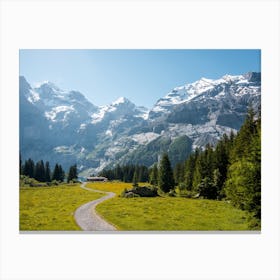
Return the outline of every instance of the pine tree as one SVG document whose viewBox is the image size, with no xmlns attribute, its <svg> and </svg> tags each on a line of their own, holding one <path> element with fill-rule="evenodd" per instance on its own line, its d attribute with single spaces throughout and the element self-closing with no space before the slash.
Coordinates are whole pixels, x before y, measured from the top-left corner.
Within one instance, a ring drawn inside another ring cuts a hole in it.
<svg viewBox="0 0 280 280">
<path fill-rule="evenodd" d="M 228 175 L 225 186 L 225 192 L 228 199 L 230 199 L 233 205 L 244 210 L 251 212 L 255 218 L 260 219 L 261 217 L 261 124 L 260 117 L 256 121 L 254 114 L 250 108 L 250 110 L 244 123 L 234 140 L 233 146 L 230 157 L 230 165 L 228 171 Z"/>
<path fill-rule="evenodd" d="M 222 138 L 217 144 L 216 148 L 214 152 L 214 160 L 215 158 L 214 166 L 213 179 L 213 183 L 216 187 L 220 198 L 224 197 L 223 190 L 224 184 L 226 180 L 227 176 L 228 169 L 229 163 L 229 158 L 230 150 L 232 149 L 232 145 L 234 137 L 234 133 L 231 133 L 230 139 L 225 133 Z"/>
<path fill-rule="evenodd" d="M 78 178 L 77 171 L 77 165 L 72 165 L 74 166 L 70 166 L 67 179 L 68 184 L 69 182 L 74 180 L 74 181 Z"/>
<path fill-rule="evenodd" d="M 213 173 L 215 161 L 214 155 L 213 148 L 210 144 L 207 144 L 204 152 L 203 153 L 204 163 L 203 178 L 208 177 L 212 182 L 213 177 Z"/>
<path fill-rule="evenodd" d="M 47 182 L 51 182 L 51 173 L 50 168 L 48 160 L 45 165 L 45 181 Z"/>
<path fill-rule="evenodd" d="M 235 161 L 242 158 L 250 153 L 250 146 L 252 139 L 253 136 L 256 132 L 256 124 L 254 120 L 255 116 L 255 114 L 252 108 L 249 108 L 246 118 L 237 135 L 234 139 L 233 146 L 230 157 L 231 157 L 231 162 Z"/>
<path fill-rule="evenodd" d="M 166 193 L 173 189 L 174 189 L 175 185 L 172 168 L 167 154 L 164 154 L 162 157 L 160 164 L 159 171 L 159 186 L 162 191 Z"/>
<path fill-rule="evenodd" d="M 176 164 L 174 168 L 174 175 L 175 185 L 179 185 L 179 184 L 184 182 L 185 180 L 185 164 L 184 162 L 180 162 Z"/>
<path fill-rule="evenodd" d="M 204 177 L 198 187 L 198 189 L 200 196 L 201 196 L 208 199 L 216 199 L 217 195 L 217 190 L 215 186 L 213 184 L 210 178 L 209 177 Z"/>
<path fill-rule="evenodd" d="M 199 153 L 199 151 L 197 148 L 194 153 L 190 155 L 187 161 L 186 160 L 185 169 L 185 185 L 187 190 L 191 191 L 193 187 L 193 183 L 194 173 L 196 165 L 196 161 L 198 157 Z"/>
<path fill-rule="evenodd" d="M 156 186 L 158 185 L 158 169 L 157 164 L 154 164 L 151 170 L 150 177 L 150 181 L 151 185 Z"/>
<path fill-rule="evenodd" d="M 122 168 L 121 168 L 119 164 L 118 164 L 114 170 L 113 173 L 114 171 L 114 179 L 117 180 L 121 180 L 123 176 Z"/>
<path fill-rule="evenodd" d="M 133 182 L 133 186 L 136 187 L 138 186 L 138 180 L 139 182 L 138 177 L 137 170 L 135 169 L 132 182 Z"/>
<path fill-rule="evenodd" d="M 65 177 L 65 173 L 61 165 L 58 166 L 59 174 L 59 181 L 63 182 Z"/>
<path fill-rule="evenodd" d="M 29 158 L 26 162 L 25 160 L 25 163 L 23 167 L 23 175 L 28 176 L 31 178 L 34 178 L 35 168 L 34 169 L 34 164 L 33 160 Z"/>
<path fill-rule="evenodd" d="M 53 180 L 59 181 L 60 177 L 59 170 L 59 166 L 56 162 L 54 169 L 52 177 L 52 181 Z"/>
<path fill-rule="evenodd" d="M 203 175 L 205 166 L 205 164 L 203 156 L 203 152 L 199 152 L 199 153 L 196 160 L 193 175 L 192 186 L 192 190 L 194 191 L 198 191 L 198 187 L 204 177 Z"/>
<path fill-rule="evenodd" d="M 20 152 L 19 163 L 19 174 L 22 175 L 23 171 L 22 163 L 21 154 Z"/>
<path fill-rule="evenodd" d="M 44 162 L 41 160 L 37 162 L 35 167 L 35 171 L 34 178 L 39 181 L 41 182 L 45 182 L 45 171 Z"/>
<path fill-rule="evenodd" d="M 215 187 L 216 193 L 216 197 L 214 197 L 220 199 L 223 198 L 225 196 L 223 192 L 222 191 L 223 184 L 222 180 L 222 176 L 218 168 L 216 168 L 213 172 L 213 180 L 212 184 L 214 189 Z"/>
</svg>

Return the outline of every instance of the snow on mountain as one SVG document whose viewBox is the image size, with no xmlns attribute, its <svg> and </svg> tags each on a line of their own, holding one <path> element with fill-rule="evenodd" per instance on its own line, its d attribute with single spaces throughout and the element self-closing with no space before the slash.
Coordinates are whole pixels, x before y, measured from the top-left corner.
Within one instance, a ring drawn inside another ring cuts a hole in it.
<svg viewBox="0 0 280 280">
<path fill-rule="evenodd" d="M 36 107 L 43 112 L 44 116 L 50 121 L 54 123 L 63 123 L 70 122 L 71 118 L 77 118 L 86 120 L 91 115 L 97 110 L 97 107 L 90 103 L 80 92 L 76 91 L 68 91 L 61 89 L 54 84 L 48 81 L 45 81 L 39 84 L 34 88 L 29 87 L 25 92 L 25 95 L 28 101 Z"/>
<path fill-rule="evenodd" d="M 103 120 L 105 115 L 110 112 L 112 112 L 116 110 L 116 107 L 114 107 L 110 105 L 105 105 L 107 106 L 100 106 L 98 111 L 91 116 L 92 118 L 91 123 L 94 124 L 95 124 L 102 121 Z"/>
<path fill-rule="evenodd" d="M 255 94 L 260 94 L 260 81 L 256 74 L 252 80 L 253 73 L 248 73 L 243 75 L 225 75 L 219 79 L 215 80 L 211 79 L 203 78 L 195 82 L 178 87 L 176 87 L 163 98 L 159 99 L 151 111 L 151 116 L 153 116 L 153 112 L 156 116 L 160 113 L 165 113 L 170 111 L 169 108 L 175 105 L 184 103 L 189 102 L 195 98 L 199 97 L 204 98 L 206 94 L 210 93 L 211 91 L 215 90 L 215 93 L 213 97 L 221 98 L 223 96 L 227 93 L 237 96 L 248 94 L 257 95 Z"/>
<path fill-rule="evenodd" d="M 106 167 L 119 163 L 148 164 L 152 164 L 158 159 L 158 155 L 164 151 L 171 152 L 178 151 L 176 147 L 183 147 L 188 152 L 197 147 L 202 147 L 208 143 L 215 144 L 224 133 L 228 134 L 232 131 L 237 132 L 244 120 L 249 104 L 256 108 L 260 105 L 261 83 L 261 73 L 250 72 L 243 75 L 225 75 L 217 80 L 204 78 L 192 83 L 176 87 L 156 102 L 151 111 L 143 107 L 139 107 L 124 97 L 119 98 L 110 104 L 98 107 L 89 102 L 79 91 L 66 91 L 47 81 L 40 84 L 33 88 L 28 84 L 24 77 L 20 77 L 20 105 L 21 117 L 20 132 L 21 138 L 20 142 L 23 159 L 30 157 L 36 160 L 42 159 L 48 160 L 52 163 L 59 162 L 67 167 L 75 162 L 79 166 L 92 172 L 97 172 Z M 187 153 L 176 154 L 176 160 L 185 160 Z M 37 146 L 38 141 L 46 144 Z"/>
<path fill-rule="evenodd" d="M 40 99 L 40 97 L 38 93 L 31 89 L 30 88 L 29 94 L 27 98 L 29 102 L 33 103 L 33 104 L 39 101 Z"/>
<path fill-rule="evenodd" d="M 73 105 L 69 106 L 58 106 L 51 109 L 53 110 L 45 112 L 45 115 L 47 119 L 53 121 L 51 122 L 56 122 L 60 120 L 64 121 L 66 121 L 69 114 L 74 111 Z M 61 119 L 59 118 L 59 114 L 60 114 L 62 118 Z"/>
<path fill-rule="evenodd" d="M 122 116 L 128 115 L 132 115 L 143 118 L 143 119 L 147 118 L 148 113 L 148 109 L 147 109 L 143 107 L 138 107 L 133 103 L 131 101 L 124 97 L 119 97 L 119 98 L 110 104 L 111 105 L 100 106 L 97 112 L 93 114 L 92 113 L 91 119 L 92 117 L 91 123 L 94 124 L 98 123 L 102 121 L 107 118 L 111 118 L 113 117 L 117 119 Z"/>
</svg>

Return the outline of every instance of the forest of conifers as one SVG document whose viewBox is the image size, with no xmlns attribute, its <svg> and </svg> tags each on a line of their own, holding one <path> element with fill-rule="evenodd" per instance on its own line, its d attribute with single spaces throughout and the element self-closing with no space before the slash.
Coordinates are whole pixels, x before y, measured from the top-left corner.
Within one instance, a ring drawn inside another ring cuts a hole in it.
<svg viewBox="0 0 280 280">
<path fill-rule="evenodd" d="M 252 227 L 260 225 L 261 213 L 261 111 L 255 112 L 251 109 L 249 109 L 244 123 L 237 134 L 232 133 L 228 137 L 225 133 L 215 147 L 208 145 L 203 149 L 197 149 L 183 162 L 179 163 L 172 169 L 167 153 L 162 155 L 159 163 L 154 165 L 150 168 L 143 165 L 128 165 L 122 166 L 118 165 L 112 169 L 105 169 L 98 175 L 107 177 L 110 180 L 120 180 L 126 182 L 133 182 L 134 186 L 139 182 L 147 182 L 156 187 L 163 193 L 167 193 L 171 196 L 177 195 L 192 198 L 200 198 L 220 200 L 227 200 L 234 206 L 238 208 L 250 212 Z M 56 164 L 52 173 L 48 162 L 39 161 L 35 164 L 30 158 L 22 164 L 20 159 L 20 173 L 31 178 L 35 178 L 38 182 L 49 182 L 53 180 L 63 182 L 65 177 L 65 173 L 61 165 Z M 67 181 L 77 180 L 77 168 L 76 164 L 69 168 Z M 174 191 L 177 185 L 177 192 Z"/>
<path fill-rule="evenodd" d="M 260 224 L 261 215 L 261 112 L 260 108 L 257 113 L 249 109 L 244 123 L 237 134 L 231 133 L 229 137 L 225 134 L 215 147 L 208 145 L 203 150 L 197 149 L 183 162 L 177 164 L 170 173 L 168 169 L 170 164 L 167 155 L 162 156 L 161 162 L 149 169 L 144 166 L 117 166 L 116 168 L 108 170 L 103 170 L 100 175 L 105 176 L 112 180 L 116 179 L 130 182 L 137 181 L 145 182 L 149 177 L 149 181 L 152 185 L 157 186 L 164 192 L 169 192 L 174 190 L 177 185 L 179 195 L 190 197 L 197 197 L 211 199 L 226 200 L 238 208 L 248 211 L 251 215 L 252 223 Z M 165 189 L 161 187 L 162 181 L 162 177 L 169 173 L 171 178 L 165 178 L 168 182 L 169 187 Z"/>
</svg>

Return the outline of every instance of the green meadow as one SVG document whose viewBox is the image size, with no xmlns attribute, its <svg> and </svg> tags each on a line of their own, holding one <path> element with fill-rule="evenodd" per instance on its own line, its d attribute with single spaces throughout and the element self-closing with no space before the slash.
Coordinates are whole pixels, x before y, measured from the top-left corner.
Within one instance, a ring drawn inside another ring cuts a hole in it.
<svg viewBox="0 0 280 280">
<path fill-rule="evenodd" d="M 231 206 L 229 202 L 203 199 L 190 199 L 179 197 L 165 197 L 143 198 L 124 198 L 117 196 L 114 198 L 106 201 L 96 206 L 97 212 L 105 219 L 116 226 L 120 230 L 156 230 L 181 231 L 179 230 L 190 231 L 200 230 L 207 231 L 232 230 L 236 231 L 249 230 L 248 225 L 246 212 L 242 211 Z M 111 191 L 120 194 L 124 188 L 130 189 L 132 183 L 112 182 L 106 183 L 89 183 L 86 187 L 107 191 Z"/>
<path fill-rule="evenodd" d="M 80 229 L 75 222 L 74 217 L 74 213 L 77 208 L 83 204 L 96 199 L 100 198 L 103 194 L 88 191 L 80 188 L 79 185 L 64 185 L 45 187 L 20 187 L 20 224 L 19 226 L 21 231 L 47 230 L 49 231 L 54 230 L 58 231 L 69 230 L 80 230 Z"/>
<path fill-rule="evenodd" d="M 206 231 L 217 231 L 224 230 L 229 231 L 234 230 L 236 231 L 249 230 L 248 226 L 246 213 L 233 207 L 227 203 L 219 201 L 215 201 L 198 199 L 199 200 L 192 199 L 168 197 L 158 197 L 154 198 L 114 198 L 104 202 L 96 207 L 97 211 L 101 216 L 114 225 L 120 230 L 138 230 L 142 231 L 146 230 L 191 231 L 201 230 Z"/>
<path fill-rule="evenodd" d="M 225 230 L 230 231 L 238 231 L 249 230 L 246 212 L 242 211 L 231 206 L 228 202 L 203 199 L 190 199 L 179 197 L 130 198 L 123 198 L 119 196 L 124 188 L 131 189 L 131 183 L 113 182 L 105 183 L 88 183 L 86 187 L 99 190 L 115 192 L 117 196 L 98 205 L 96 209 L 99 214 L 109 222 L 115 225 L 118 230 L 132 230 L 147 231 L 151 230 L 168 231 L 178 231 L 182 230 L 187 231 L 221 231 Z M 20 231 L 47 230 L 65 231 L 70 230 L 80 230 L 74 219 L 74 213 L 77 208 L 83 204 L 99 198 L 104 194 L 91 192 L 80 188 L 79 185 L 68 185 L 64 185 L 47 187 L 20 187 Z"/>
</svg>

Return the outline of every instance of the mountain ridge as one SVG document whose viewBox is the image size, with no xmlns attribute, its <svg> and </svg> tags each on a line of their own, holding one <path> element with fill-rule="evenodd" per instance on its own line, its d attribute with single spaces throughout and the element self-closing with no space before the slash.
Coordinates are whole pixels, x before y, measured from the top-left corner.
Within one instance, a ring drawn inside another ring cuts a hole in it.
<svg viewBox="0 0 280 280">
<path fill-rule="evenodd" d="M 20 75 L 20 148 L 23 159 L 31 158 L 49 160 L 53 165 L 56 161 L 63 164 L 66 168 L 73 163 L 78 163 L 79 171 L 96 172 L 119 163 L 124 164 L 130 163 L 151 165 L 158 160 L 157 154 L 166 151 L 170 153 L 173 164 L 187 156 L 195 147 L 202 147 L 209 142 L 214 145 L 223 133 L 229 134 L 231 130 L 236 131 L 240 128 L 250 104 L 256 109 L 261 103 L 261 74 L 256 72 L 249 72 L 242 75 L 225 75 L 219 79 L 215 80 L 203 78 L 193 83 L 175 87 L 163 97 L 159 99 L 151 109 L 137 106 L 125 97 L 121 97 L 107 105 L 97 106 L 88 101 L 80 91 L 63 91 L 49 81 L 33 89 L 25 78 Z M 180 158 L 172 155 L 178 152 L 176 145 L 180 146 L 184 152 Z M 34 117 L 30 121 L 30 115 Z"/>
</svg>

